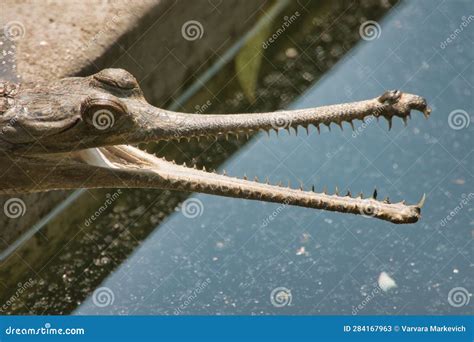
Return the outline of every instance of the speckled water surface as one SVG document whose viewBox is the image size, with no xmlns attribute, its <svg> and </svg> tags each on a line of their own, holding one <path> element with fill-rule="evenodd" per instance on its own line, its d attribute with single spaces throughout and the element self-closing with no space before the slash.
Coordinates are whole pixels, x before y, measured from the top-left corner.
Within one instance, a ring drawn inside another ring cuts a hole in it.
<svg viewBox="0 0 474 342">
<path fill-rule="evenodd" d="M 419 113 L 414 114 L 407 127 L 398 119 L 389 133 L 385 120 L 358 123 L 354 133 L 347 124 L 342 131 L 334 125 L 331 132 L 311 130 L 308 137 L 302 129 L 297 136 L 285 133 L 256 136 L 220 167 L 232 175 L 268 176 L 272 182 L 289 180 L 294 186 L 302 181 L 307 187 L 314 183 L 320 190 L 325 184 L 332 193 L 335 188 L 370 195 L 376 185 L 380 197 L 390 196 L 390 200 L 416 203 L 424 192 L 428 196 L 421 221 L 411 225 L 396 225 L 373 219 L 259 202 L 195 194 L 187 201 L 189 211 L 180 210 L 167 217 L 143 243 L 76 309 L 75 314 L 473 314 L 473 301 L 470 293 L 474 290 L 473 255 L 473 135 L 474 37 L 474 5 L 469 1 L 429 1 L 403 2 L 376 24 L 371 36 L 366 36 L 321 79 L 288 106 L 294 109 L 371 98 L 379 95 L 387 89 L 400 89 L 425 96 L 434 112 L 428 121 Z M 295 45 L 292 50 L 285 50 L 295 60 L 305 53 Z M 280 82 L 292 82 L 290 74 Z M 271 74 L 264 82 L 271 83 Z"/>
</svg>

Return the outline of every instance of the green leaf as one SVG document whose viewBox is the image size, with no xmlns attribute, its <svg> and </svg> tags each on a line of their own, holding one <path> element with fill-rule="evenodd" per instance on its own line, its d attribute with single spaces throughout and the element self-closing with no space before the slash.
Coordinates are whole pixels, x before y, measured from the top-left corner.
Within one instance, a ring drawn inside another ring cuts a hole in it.
<svg viewBox="0 0 474 342">
<path fill-rule="evenodd" d="M 237 55 L 235 59 L 236 76 L 243 91 L 249 102 L 253 103 L 255 100 L 255 92 L 257 84 L 259 72 L 263 56 L 263 44 L 270 34 L 271 27 L 272 27 L 270 19 L 263 24 L 258 32 L 246 42 Z"/>
</svg>

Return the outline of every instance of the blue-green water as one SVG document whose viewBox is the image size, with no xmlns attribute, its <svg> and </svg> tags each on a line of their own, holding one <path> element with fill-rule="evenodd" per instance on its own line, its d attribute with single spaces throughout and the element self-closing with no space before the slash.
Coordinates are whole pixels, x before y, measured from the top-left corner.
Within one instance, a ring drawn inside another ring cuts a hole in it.
<svg viewBox="0 0 474 342">
<path fill-rule="evenodd" d="M 433 110 L 430 120 L 415 112 L 406 129 L 400 119 L 388 133 L 386 121 L 356 124 L 357 134 L 346 125 L 343 132 L 335 126 L 318 134 L 313 129 L 308 137 L 302 130 L 298 136 L 281 133 L 279 138 L 258 135 L 222 166 L 232 175 L 268 176 L 273 182 L 290 179 L 294 187 L 302 180 L 307 186 L 314 183 L 320 191 L 325 184 L 332 192 L 336 185 L 341 189 L 371 194 L 376 185 L 380 197 L 390 196 L 391 201 L 405 200 L 415 204 L 424 192 L 428 196 L 421 221 L 416 224 L 400 226 L 372 219 L 259 202 L 200 195 L 192 196 L 203 207 L 198 217 L 188 218 L 178 211 L 167 218 L 101 286 L 109 288 L 114 298 L 113 304 L 103 307 L 93 304 L 92 296 L 76 310 L 77 314 L 419 314 L 472 314 L 474 300 L 467 294 L 468 303 L 458 306 L 447 298 L 453 288 L 463 288 L 463 294 L 474 291 L 473 262 L 473 147 L 474 23 L 474 4 L 469 1 L 415 1 L 395 7 L 381 23 L 380 37 L 370 41 L 362 41 L 321 80 L 292 104 L 291 108 L 302 108 L 376 97 L 388 89 L 399 89 L 425 96 Z M 386 292 L 376 287 L 380 272 L 387 272 L 398 286 Z M 282 306 L 271 302 L 272 290 L 282 287 L 289 292 Z M 472 122 L 461 124 L 461 129 L 447 119 L 453 114 Z M 455 30 L 469 21 L 461 32 Z"/>
</svg>

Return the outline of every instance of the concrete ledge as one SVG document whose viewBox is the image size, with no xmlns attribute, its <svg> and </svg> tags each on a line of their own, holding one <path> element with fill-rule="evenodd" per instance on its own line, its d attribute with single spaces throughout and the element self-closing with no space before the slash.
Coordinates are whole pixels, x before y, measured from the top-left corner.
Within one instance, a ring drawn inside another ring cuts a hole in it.
<svg viewBox="0 0 474 342">
<path fill-rule="evenodd" d="M 16 24 L 20 30 L 20 36 L 14 40 L 16 55 L 16 70 L 21 80 L 29 81 L 53 79 L 77 75 L 86 75 L 106 67 L 119 67 L 127 69 L 137 77 L 148 100 L 158 106 L 163 106 L 197 76 L 245 32 L 253 25 L 266 1 L 247 1 L 229 0 L 213 3 L 207 0 L 186 1 L 154 0 L 128 1 L 123 0 L 113 1 L 21 1 L 5 0 L 2 4 L 1 26 Z M 24 196 L 0 196 L 0 207 L 11 197 L 20 197 L 26 204 L 26 214 L 18 219 L 9 219 L 0 210 L 0 252 L 4 249 L 71 193 L 65 190 Z M 201 23 L 203 30 L 201 39 L 187 40 L 182 36 L 182 25 L 191 20 Z"/>
</svg>

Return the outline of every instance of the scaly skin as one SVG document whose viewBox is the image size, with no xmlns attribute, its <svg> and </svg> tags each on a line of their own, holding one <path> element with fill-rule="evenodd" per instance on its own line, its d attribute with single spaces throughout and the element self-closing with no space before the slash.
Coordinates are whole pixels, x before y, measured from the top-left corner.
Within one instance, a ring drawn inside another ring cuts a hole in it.
<svg viewBox="0 0 474 342">
<path fill-rule="evenodd" d="M 90 77 L 65 79 L 46 85 L 14 85 L 0 82 L 0 133 L 0 149 L 8 158 L 0 156 L 0 193 L 11 194 L 59 189 L 127 187 L 171 189 L 266 201 L 319 209 L 370 216 L 395 223 L 413 223 L 419 219 L 424 197 L 417 205 L 407 205 L 403 202 L 391 203 L 370 198 L 332 195 L 299 189 L 292 189 L 219 175 L 178 165 L 123 144 L 135 144 L 145 142 L 206 136 L 216 137 L 231 134 L 247 134 L 253 132 L 304 127 L 337 124 L 341 126 L 344 121 L 351 123 L 356 119 L 362 120 L 367 116 L 383 117 L 388 119 L 390 128 L 392 118 L 396 116 L 406 121 L 412 110 L 419 110 L 428 118 L 430 111 L 422 97 L 397 91 L 389 91 L 376 98 L 363 101 L 301 110 L 246 114 L 201 115 L 172 112 L 151 106 L 146 102 L 136 81 L 132 75 L 122 69 L 106 69 Z"/>
</svg>

